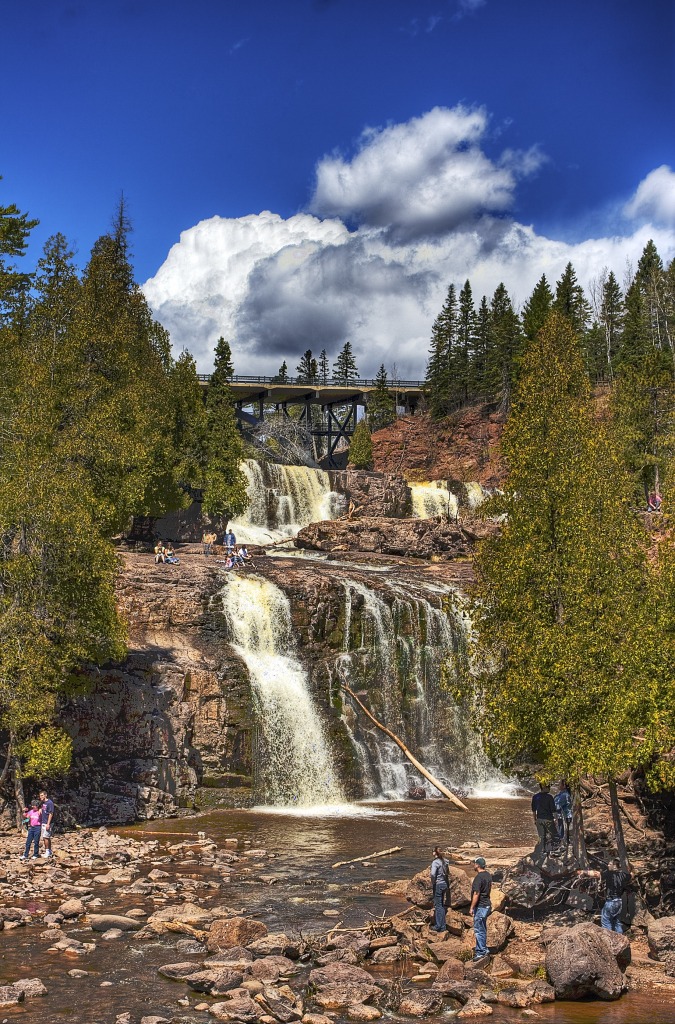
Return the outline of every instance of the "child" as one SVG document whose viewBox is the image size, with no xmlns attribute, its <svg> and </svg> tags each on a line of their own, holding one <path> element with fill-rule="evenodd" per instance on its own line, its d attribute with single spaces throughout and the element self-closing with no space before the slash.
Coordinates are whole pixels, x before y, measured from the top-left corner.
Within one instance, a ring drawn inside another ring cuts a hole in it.
<svg viewBox="0 0 675 1024">
<path fill-rule="evenodd" d="M 33 800 L 30 809 L 24 809 L 24 817 L 28 822 L 28 832 L 26 841 L 24 854 L 20 857 L 21 862 L 29 859 L 29 855 L 31 843 L 34 843 L 34 852 L 30 860 L 38 859 L 40 838 L 41 834 L 41 807 L 38 800 Z"/>
</svg>

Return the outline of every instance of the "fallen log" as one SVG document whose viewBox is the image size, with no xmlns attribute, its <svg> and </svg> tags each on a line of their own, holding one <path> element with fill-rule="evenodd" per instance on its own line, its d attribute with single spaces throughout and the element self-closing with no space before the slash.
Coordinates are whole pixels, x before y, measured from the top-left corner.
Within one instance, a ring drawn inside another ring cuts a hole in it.
<svg viewBox="0 0 675 1024">
<path fill-rule="evenodd" d="M 342 687 L 351 697 L 373 723 L 396 743 L 413 765 L 440 793 L 464 811 L 468 810 L 465 804 L 427 770 L 414 756 L 399 737 L 376 719 L 346 683 L 342 683 Z"/>
<path fill-rule="evenodd" d="M 334 868 L 355 863 L 366 861 L 392 854 L 402 850 L 401 846 L 397 846 L 392 848 L 365 856 L 356 858 L 349 860 L 336 862 L 331 866 Z"/>
</svg>

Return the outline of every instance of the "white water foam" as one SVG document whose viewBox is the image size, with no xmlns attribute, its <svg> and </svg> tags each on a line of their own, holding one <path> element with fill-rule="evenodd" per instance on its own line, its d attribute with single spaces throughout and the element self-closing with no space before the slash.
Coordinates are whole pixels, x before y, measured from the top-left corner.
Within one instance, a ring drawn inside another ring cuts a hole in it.
<svg viewBox="0 0 675 1024">
<path fill-rule="evenodd" d="M 232 521 L 230 525 L 241 543 L 265 546 L 283 539 L 295 537 L 301 528 L 311 523 L 333 519 L 341 510 L 345 500 L 330 489 L 330 477 L 325 471 L 302 466 L 288 466 L 263 463 L 250 459 L 241 463 L 241 468 L 247 479 L 248 509 L 237 519 Z"/>
<path fill-rule="evenodd" d="M 444 481 L 429 481 L 431 482 L 409 483 L 412 498 L 413 514 L 414 518 L 426 519 L 440 516 L 453 518 L 457 517 L 458 504 L 457 497 L 449 491 Z"/>
<path fill-rule="evenodd" d="M 233 646 L 247 665 L 253 688 L 264 749 L 260 773 L 266 802 L 276 807 L 291 806 L 305 809 L 319 806 L 342 805 L 346 803 L 320 719 L 309 690 L 306 672 L 294 653 L 292 644 L 290 607 L 286 595 L 268 580 L 251 575 L 230 577 L 223 591 L 224 607 L 234 642 Z"/>
</svg>

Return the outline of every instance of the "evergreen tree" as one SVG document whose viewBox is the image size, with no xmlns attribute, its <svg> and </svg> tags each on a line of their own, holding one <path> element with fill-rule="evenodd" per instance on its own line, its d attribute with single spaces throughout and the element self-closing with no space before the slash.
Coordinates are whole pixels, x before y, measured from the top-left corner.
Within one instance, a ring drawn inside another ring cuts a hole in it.
<svg viewBox="0 0 675 1024">
<path fill-rule="evenodd" d="M 296 369 L 297 375 L 297 382 L 313 385 L 317 383 L 319 371 L 317 361 L 312 355 L 312 351 L 308 349 L 303 355 Z"/>
<path fill-rule="evenodd" d="M 542 275 L 525 305 L 521 316 L 524 336 L 530 340 L 534 340 L 546 321 L 552 308 L 554 298 L 545 275 Z"/>
<path fill-rule="evenodd" d="M 491 317 L 490 310 L 486 296 L 483 296 L 476 315 L 473 355 L 471 365 L 471 390 L 473 395 L 484 399 L 490 396 L 491 390 L 489 380 L 489 356 L 491 345 Z"/>
<path fill-rule="evenodd" d="M 333 378 L 336 384 L 349 385 L 359 378 L 359 374 L 351 344 L 348 340 L 344 344 L 333 366 Z"/>
<path fill-rule="evenodd" d="M 222 336 L 216 345 L 214 370 L 209 383 L 206 408 L 207 422 L 206 466 L 203 508 L 206 515 L 228 519 L 233 518 L 242 513 L 247 506 L 246 479 L 240 467 L 244 455 L 242 442 L 236 423 L 230 384 L 233 374 L 230 344 Z"/>
<path fill-rule="evenodd" d="M 31 281 L 30 275 L 18 270 L 12 261 L 23 256 L 26 250 L 30 233 L 39 222 L 29 218 L 27 214 L 21 212 L 14 203 L 7 206 L 0 205 L 0 329 L 5 317 L 13 315 L 24 300 Z"/>
<path fill-rule="evenodd" d="M 355 429 L 350 442 L 348 458 L 349 465 L 357 469 L 367 470 L 372 469 L 373 453 L 372 439 L 366 418 L 362 418 L 358 423 Z"/>
<path fill-rule="evenodd" d="M 395 400 L 389 389 L 387 373 L 382 363 L 375 378 L 376 388 L 368 394 L 368 423 L 372 431 L 377 431 L 387 426 L 395 420 L 396 416 Z"/>
<path fill-rule="evenodd" d="M 611 377 L 620 347 L 625 312 L 623 294 L 614 274 L 610 271 L 603 282 L 599 322 L 603 332 L 604 340 L 604 366 Z"/>
<path fill-rule="evenodd" d="M 474 349 L 476 342 L 476 316 L 470 283 L 467 279 L 459 295 L 458 305 L 457 332 L 453 355 L 451 362 L 451 392 L 454 404 L 466 403 L 471 396 L 472 378 L 472 364 L 474 357 Z"/>
<path fill-rule="evenodd" d="M 172 367 L 170 374 L 169 404 L 172 415 L 171 432 L 169 446 L 172 456 L 172 470 L 176 484 L 185 495 L 189 496 L 193 490 L 203 488 L 205 480 L 208 434 L 208 422 L 206 409 L 194 359 L 188 352 L 183 351 Z M 181 504 L 188 504 L 185 499 Z"/>
<path fill-rule="evenodd" d="M 589 772 L 610 777 L 667 751 L 662 725 L 669 703 L 669 646 L 659 632 L 657 607 L 642 528 L 630 511 L 631 483 L 606 429 L 595 417 L 578 337 L 568 319 L 554 313 L 526 351 L 502 447 L 510 471 L 504 494 L 491 509 L 505 514 L 501 535 L 484 543 L 478 558 L 475 615 L 479 663 L 486 666 L 475 699 L 477 721 L 494 757 L 509 766 L 526 752 L 543 764 L 546 776 L 576 779 Z M 636 736 L 641 729 L 650 737 L 648 756 Z"/>
<path fill-rule="evenodd" d="M 502 406 L 508 408 L 512 389 L 517 377 L 519 360 L 522 346 L 522 336 L 519 318 L 515 312 L 505 286 L 501 282 L 496 289 L 491 301 L 490 310 L 490 343 L 488 353 L 488 378 L 489 392 L 493 398 L 500 397 Z"/>
<path fill-rule="evenodd" d="M 556 292 L 553 307 L 555 309 L 569 320 L 574 330 L 578 335 L 582 335 L 590 318 L 590 308 L 583 291 L 577 280 L 576 273 L 571 263 L 568 263 L 560 279 L 556 285 Z"/>
<path fill-rule="evenodd" d="M 425 396 L 432 418 L 438 419 L 448 414 L 452 407 L 452 361 L 455 349 L 457 330 L 457 300 L 454 284 L 450 284 L 443 307 L 433 324 L 425 384 Z"/>
<path fill-rule="evenodd" d="M 318 362 L 318 378 L 321 385 L 326 386 L 330 378 L 330 365 L 325 347 L 320 354 Z"/>
<path fill-rule="evenodd" d="M 288 383 L 288 371 L 287 362 L 284 360 L 277 373 L 272 379 L 274 383 Z"/>
</svg>

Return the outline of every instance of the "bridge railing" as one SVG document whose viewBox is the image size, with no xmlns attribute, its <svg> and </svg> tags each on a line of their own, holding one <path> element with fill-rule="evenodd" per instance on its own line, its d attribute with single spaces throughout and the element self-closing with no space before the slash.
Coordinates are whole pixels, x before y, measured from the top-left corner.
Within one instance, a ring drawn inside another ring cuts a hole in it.
<svg viewBox="0 0 675 1024">
<path fill-rule="evenodd" d="M 289 377 L 282 381 L 272 376 L 234 375 L 231 382 L 235 384 L 244 384 L 277 386 L 294 385 L 317 389 L 325 387 L 352 388 L 356 390 L 363 387 L 376 387 L 378 382 L 374 379 L 358 379 L 347 382 L 337 381 L 332 378 L 322 381 L 309 382 L 304 379 L 296 377 Z M 392 391 L 411 387 L 418 388 L 424 388 L 425 381 L 415 380 L 398 380 L 388 382 L 387 389 Z M 211 378 L 211 374 L 198 374 L 198 380 L 208 383 Z"/>
</svg>

